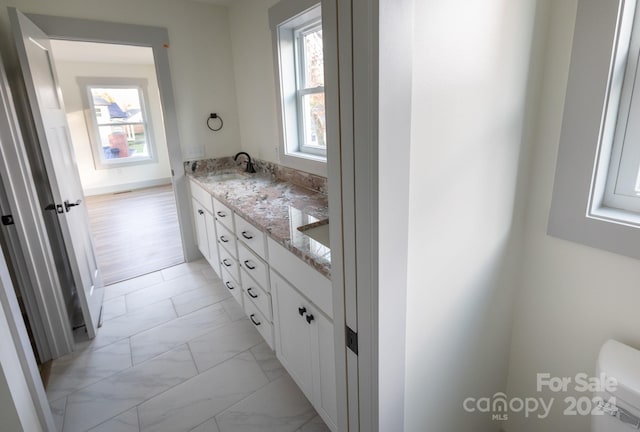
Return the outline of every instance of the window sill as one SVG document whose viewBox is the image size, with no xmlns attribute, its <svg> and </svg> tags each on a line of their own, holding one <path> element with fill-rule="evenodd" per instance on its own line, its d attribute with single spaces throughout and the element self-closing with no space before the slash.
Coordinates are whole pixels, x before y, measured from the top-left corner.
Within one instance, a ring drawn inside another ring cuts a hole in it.
<svg viewBox="0 0 640 432">
<path fill-rule="evenodd" d="M 95 167 L 97 170 L 110 169 L 142 165 L 157 163 L 157 159 L 153 157 L 144 157 L 146 158 L 134 159 L 125 159 L 121 161 L 116 160 L 112 162 L 103 162 L 95 163 Z"/>
<path fill-rule="evenodd" d="M 324 177 L 327 177 L 327 161 L 326 157 L 299 152 L 292 152 L 280 156 L 280 164 L 295 169 Z"/>
<path fill-rule="evenodd" d="M 608 207 L 601 207 L 589 213 L 586 217 L 605 222 L 616 224 L 632 228 L 640 229 L 640 214 L 624 210 Z"/>
</svg>

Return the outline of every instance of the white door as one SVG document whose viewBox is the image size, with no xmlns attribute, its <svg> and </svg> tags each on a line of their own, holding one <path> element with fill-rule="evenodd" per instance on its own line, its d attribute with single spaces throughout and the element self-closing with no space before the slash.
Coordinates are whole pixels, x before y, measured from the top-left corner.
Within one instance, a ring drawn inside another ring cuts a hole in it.
<svg viewBox="0 0 640 432">
<path fill-rule="evenodd" d="M 104 289 L 101 273 L 98 267 L 84 199 L 60 90 L 56 76 L 54 64 L 47 35 L 25 16 L 13 8 L 9 10 L 20 63 L 51 189 L 54 199 L 80 305 L 82 310 L 87 332 L 90 338 L 95 337 L 99 321 Z"/>
<path fill-rule="evenodd" d="M 205 212 L 202 205 L 196 200 L 192 199 L 193 210 L 195 222 L 196 239 L 198 247 L 204 257 L 208 260 L 210 259 L 209 248 L 209 244 L 206 227 Z"/>
<path fill-rule="evenodd" d="M 278 275 L 271 272 L 272 289 L 275 295 L 274 310 L 276 341 L 276 353 L 278 358 L 308 398 L 313 401 L 312 343 L 310 333 L 310 327 L 306 320 L 309 304 L 300 294 Z"/>
</svg>

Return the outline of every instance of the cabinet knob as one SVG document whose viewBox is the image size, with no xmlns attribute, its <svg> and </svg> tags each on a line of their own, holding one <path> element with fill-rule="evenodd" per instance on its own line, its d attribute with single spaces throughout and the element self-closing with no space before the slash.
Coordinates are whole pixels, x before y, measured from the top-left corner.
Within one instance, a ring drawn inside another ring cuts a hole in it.
<svg viewBox="0 0 640 432">
<path fill-rule="evenodd" d="M 258 295 L 254 294 L 252 290 L 253 289 L 252 287 L 247 289 L 247 292 L 251 298 L 258 298 Z"/>
<path fill-rule="evenodd" d="M 306 316 L 306 320 L 308 324 L 312 324 L 310 323 L 314 320 L 314 316 L 311 314 L 307 314 Z"/>
<path fill-rule="evenodd" d="M 198 209 L 198 213 L 199 215 L 203 215 L 204 213 L 205 212 L 201 209 Z"/>
<path fill-rule="evenodd" d="M 250 318 L 253 324 L 257 326 L 261 325 L 262 324 L 258 321 L 257 321 L 254 319 L 255 315 L 256 314 L 252 314 L 251 313 Z"/>
<path fill-rule="evenodd" d="M 244 263 L 246 267 L 250 270 L 252 270 L 256 268 L 256 266 L 255 265 L 251 265 L 251 261 L 247 260 L 245 260 Z"/>
<path fill-rule="evenodd" d="M 303 316 L 306 312 L 306 308 L 304 307 L 299 307 L 298 310 L 300 316 Z"/>
</svg>

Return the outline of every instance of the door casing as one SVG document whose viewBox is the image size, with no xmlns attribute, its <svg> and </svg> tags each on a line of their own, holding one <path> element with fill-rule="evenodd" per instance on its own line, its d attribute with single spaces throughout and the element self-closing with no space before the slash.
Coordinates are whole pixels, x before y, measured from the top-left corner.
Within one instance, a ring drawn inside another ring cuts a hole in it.
<svg viewBox="0 0 640 432">
<path fill-rule="evenodd" d="M 11 242 L 15 237 L 20 243 L 20 254 L 28 271 L 28 275 L 22 275 L 30 283 L 37 287 L 33 294 L 43 297 L 41 314 L 48 318 L 50 326 L 43 331 L 61 332 L 62 346 L 51 344 L 45 348 L 55 355 L 71 349 L 72 345 L 71 333 L 68 324 L 65 320 L 66 314 L 64 303 L 59 297 L 60 289 L 43 219 L 24 148 L 3 64 L 0 59 L 0 182 L 7 192 L 7 199 L 16 222 L 9 228 L 13 231 L 3 230 Z M 14 255 L 15 251 L 0 249 L 0 333 L 3 333 L 2 343 L 4 347 L 0 352 L 0 362 L 5 374 L 12 373 L 11 382 L 7 382 L 9 391 L 22 394 L 19 410 L 24 414 L 32 408 L 37 418 L 24 419 L 32 423 L 38 421 L 42 430 L 56 430 L 38 370 L 35 358 L 3 253 Z M 49 334 L 50 339 L 57 340 L 56 336 Z M 12 369 L 5 369 L 9 363 Z M 21 384 L 26 387 L 27 394 Z"/>
<path fill-rule="evenodd" d="M 191 216 L 188 182 L 184 172 L 182 151 L 179 137 L 177 116 L 168 57 L 169 41 L 167 29 L 158 27 L 117 23 L 35 14 L 25 14 L 52 39 L 148 47 L 152 49 L 154 58 L 163 115 L 163 120 L 171 169 L 173 174 L 172 181 L 177 207 L 183 249 L 186 261 L 192 261 L 200 257 L 196 244 Z"/>
</svg>

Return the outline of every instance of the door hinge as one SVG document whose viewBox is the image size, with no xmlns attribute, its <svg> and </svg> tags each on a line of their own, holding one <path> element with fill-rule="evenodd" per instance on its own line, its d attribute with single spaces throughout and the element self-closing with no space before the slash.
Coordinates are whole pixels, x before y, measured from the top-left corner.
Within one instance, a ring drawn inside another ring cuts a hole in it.
<svg viewBox="0 0 640 432">
<path fill-rule="evenodd" d="M 13 225 L 15 224 L 14 219 L 12 215 L 10 214 L 8 215 L 4 215 L 1 217 L 2 225 L 6 226 Z"/>
<path fill-rule="evenodd" d="M 357 355 L 358 355 L 358 334 L 350 328 L 351 327 L 346 326 L 346 346 L 353 352 Z"/>
</svg>

